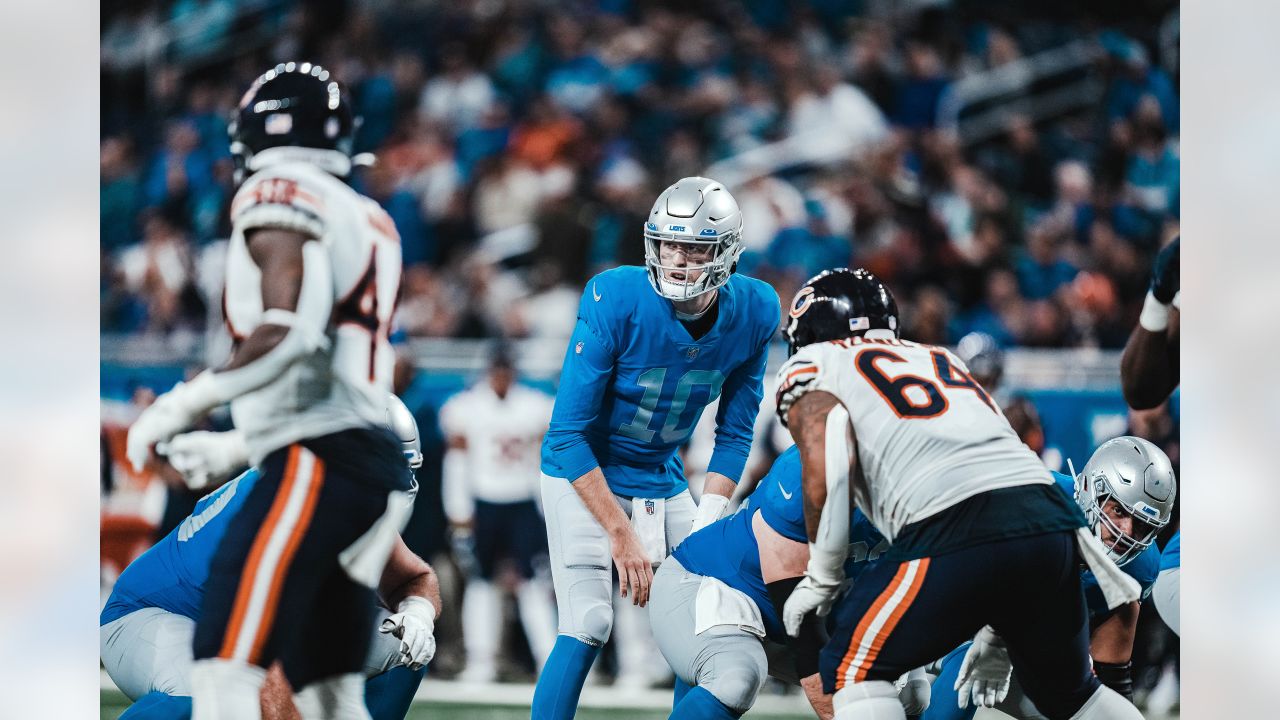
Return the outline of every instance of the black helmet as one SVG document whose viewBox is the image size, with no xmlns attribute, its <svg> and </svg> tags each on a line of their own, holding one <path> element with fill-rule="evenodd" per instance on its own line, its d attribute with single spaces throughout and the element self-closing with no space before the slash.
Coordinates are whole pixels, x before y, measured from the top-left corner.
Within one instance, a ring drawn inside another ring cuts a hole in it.
<svg viewBox="0 0 1280 720">
<path fill-rule="evenodd" d="M 327 70 L 315 63 L 280 63 L 259 76 L 243 96 L 228 129 L 231 139 L 231 151 L 240 177 L 259 169 L 262 160 L 255 162 L 254 157 L 266 150 L 283 147 L 299 148 L 300 152 L 290 153 L 288 157 L 313 162 L 332 174 L 344 176 L 350 172 L 352 140 L 357 122 L 353 116 L 350 101 Z"/>
<path fill-rule="evenodd" d="M 788 342 L 789 355 L 809 344 L 851 337 L 872 329 L 886 329 L 892 331 L 896 337 L 900 335 L 897 305 L 887 286 L 867 270 L 841 268 L 823 272 L 807 281 L 794 297 L 789 310 L 790 321 L 783 332 Z"/>
</svg>

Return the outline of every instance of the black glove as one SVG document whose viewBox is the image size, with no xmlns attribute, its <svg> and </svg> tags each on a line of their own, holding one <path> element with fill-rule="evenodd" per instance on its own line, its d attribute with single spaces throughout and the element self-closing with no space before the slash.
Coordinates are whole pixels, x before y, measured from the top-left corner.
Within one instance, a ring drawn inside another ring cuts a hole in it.
<svg viewBox="0 0 1280 720">
<path fill-rule="evenodd" d="M 1115 664 L 1094 661 L 1094 673 L 1102 683 L 1127 699 L 1132 702 L 1133 694 L 1132 661 L 1121 664 Z"/>
<path fill-rule="evenodd" d="M 1151 284 L 1150 289 L 1156 300 L 1165 305 L 1171 304 L 1175 295 L 1180 290 L 1179 256 L 1180 235 L 1157 254 L 1153 267 Z"/>
</svg>

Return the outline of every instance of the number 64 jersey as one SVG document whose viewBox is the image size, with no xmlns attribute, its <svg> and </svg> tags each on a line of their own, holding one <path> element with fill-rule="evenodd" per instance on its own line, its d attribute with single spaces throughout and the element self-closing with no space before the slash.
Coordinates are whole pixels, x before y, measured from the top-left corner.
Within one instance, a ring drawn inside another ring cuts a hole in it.
<svg viewBox="0 0 1280 720">
<path fill-rule="evenodd" d="M 854 499 L 872 523 L 892 543 L 903 527 L 931 516 L 979 493 L 1006 487 L 1053 483 L 1052 476 L 1032 450 L 1022 443 L 990 396 L 972 379 L 963 363 L 946 349 L 890 338 L 859 338 L 812 344 L 801 349 L 779 370 L 778 413 L 785 425 L 788 411 L 806 392 L 823 391 L 834 395 L 848 411 L 857 441 L 858 473 L 851 483 Z"/>
<path fill-rule="evenodd" d="M 296 441 L 354 427 L 384 424 L 394 358 L 388 336 L 401 275 L 401 247 L 392 219 L 372 200 L 357 193 L 341 180 L 306 162 L 281 162 L 258 171 L 241 186 L 231 205 L 232 226 L 223 303 L 226 322 L 234 341 L 242 340 L 264 321 L 261 272 L 251 257 L 244 236 L 252 230 L 270 227 L 294 231 L 314 237 L 323 250 L 323 258 L 313 257 L 324 272 L 306 283 L 316 282 L 319 301 L 293 319 L 294 329 L 311 333 L 311 352 L 266 386 L 235 399 L 231 404 L 232 419 L 246 434 L 254 463 L 273 450 Z"/>
</svg>

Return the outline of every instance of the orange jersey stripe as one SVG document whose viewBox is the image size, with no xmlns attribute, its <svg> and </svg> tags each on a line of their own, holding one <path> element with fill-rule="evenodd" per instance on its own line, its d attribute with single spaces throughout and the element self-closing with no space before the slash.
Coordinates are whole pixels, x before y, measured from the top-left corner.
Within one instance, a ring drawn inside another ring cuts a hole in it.
<svg viewBox="0 0 1280 720">
<path fill-rule="evenodd" d="M 232 657 L 237 638 L 243 625 L 253 586 L 253 581 L 272 532 L 284 510 L 296 475 L 298 461 L 302 446 L 294 444 L 290 449 L 281 486 L 276 492 L 276 496 L 268 515 L 258 532 L 242 573 L 231 617 L 224 635 L 224 641 L 218 654 L 219 658 L 228 659 Z"/>
<path fill-rule="evenodd" d="M 920 562 L 916 575 L 902 600 L 893 611 L 883 627 L 876 635 L 865 658 L 860 664 L 854 678 L 854 682 L 861 682 L 865 679 L 884 644 L 895 628 L 912 604 L 922 585 L 930 562 L 930 558 L 923 558 Z"/>
<path fill-rule="evenodd" d="M 298 522 L 288 540 L 271 582 L 266 604 L 263 611 L 263 618 L 251 647 L 248 661 L 257 663 L 276 614 L 281 589 L 298 547 L 309 527 L 324 479 L 324 466 L 320 458 L 315 458 L 310 484 Z"/>
</svg>

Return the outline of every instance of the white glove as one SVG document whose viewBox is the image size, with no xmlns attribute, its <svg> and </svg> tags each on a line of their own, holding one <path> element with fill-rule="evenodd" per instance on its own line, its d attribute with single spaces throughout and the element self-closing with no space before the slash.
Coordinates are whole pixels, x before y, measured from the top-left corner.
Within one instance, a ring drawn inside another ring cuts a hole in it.
<svg viewBox="0 0 1280 720">
<path fill-rule="evenodd" d="M 420 669 L 433 659 L 436 649 L 436 641 L 433 635 L 435 614 L 435 608 L 428 599 L 416 596 L 409 596 L 399 603 L 397 612 L 384 620 L 380 628 L 380 632 L 389 634 L 401 640 L 401 660 L 411 671 Z"/>
<path fill-rule="evenodd" d="M 170 464 L 181 473 L 188 487 L 196 490 L 219 484 L 228 478 L 232 472 L 248 464 L 248 451 L 243 433 L 237 430 L 225 432 L 196 431 L 178 435 L 166 442 L 157 443 L 156 451 L 160 454 L 166 456 Z"/>
<path fill-rule="evenodd" d="M 189 427 L 207 411 L 192 395 L 191 389 L 196 380 L 191 383 L 179 382 L 175 387 L 157 398 L 154 403 L 144 410 L 130 428 L 127 436 L 126 455 L 134 470 L 140 472 L 150 457 L 152 445 L 168 440 L 181 431 Z"/>
<path fill-rule="evenodd" d="M 691 534 L 717 521 L 728 504 L 729 498 L 715 494 L 704 494 L 700 499 L 691 530 Z"/>
<path fill-rule="evenodd" d="M 958 703 L 960 708 L 966 708 L 971 695 L 975 706 L 991 708 L 1006 698 L 1010 687 L 1012 665 L 1004 641 L 988 626 L 979 631 L 965 655 L 954 687 L 958 692 Z"/>
<path fill-rule="evenodd" d="M 786 601 L 783 610 L 783 620 L 786 631 L 791 637 L 797 637 L 804 616 L 815 610 L 818 616 L 826 616 L 830 611 L 841 585 L 839 581 L 833 583 L 817 581 L 807 573 L 792 592 Z"/>
</svg>

